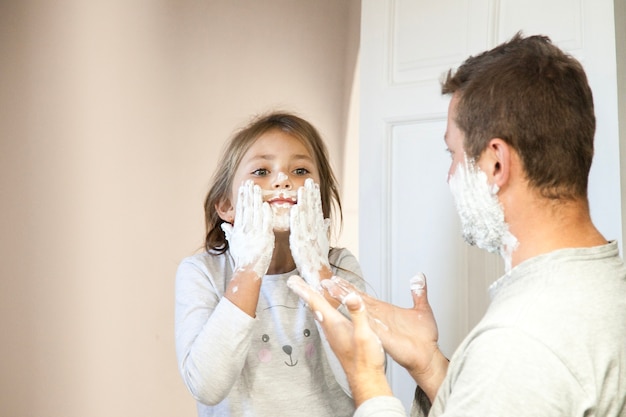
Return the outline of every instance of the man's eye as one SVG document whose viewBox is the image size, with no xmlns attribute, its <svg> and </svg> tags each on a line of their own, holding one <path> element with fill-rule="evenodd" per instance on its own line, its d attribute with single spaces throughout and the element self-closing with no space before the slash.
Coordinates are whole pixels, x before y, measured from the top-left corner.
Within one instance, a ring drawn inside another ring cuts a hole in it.
<svg viewBox="0 0 626 417">
<path fill-rule="evenodd" d="M 253 171 L 252 172 L 253 175 L 260 176 L 264 176 L 268 175 L 268 171 L 269 170 L 265 169 L 260 168 L 262 169 L 257 169 Z"/>
<path fill-rule="evenodd" d="M 310 171 L 305 168 L 298 168 L 293 171 L 295 175 L 302 176 L 309 174 Z"/>
</svg>

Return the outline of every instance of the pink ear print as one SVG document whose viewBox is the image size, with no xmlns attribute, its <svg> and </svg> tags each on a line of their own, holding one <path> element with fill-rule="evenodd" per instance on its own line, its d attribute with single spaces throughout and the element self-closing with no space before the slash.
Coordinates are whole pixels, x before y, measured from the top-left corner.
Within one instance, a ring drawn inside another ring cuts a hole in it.
<svg viewBox="0 0 626 417">
<path fill-rule="evenodd" d="M 266 348 L 262 348 L 258 353 L 258 357 L 261 363 L 266 363 L 270 362 L 272 358 L 272 354 L 270 349 Z M 262 337 L 262 341 L 264 342 L 268 342 L 269 340 L 269 336 L 265 333 Z"/>
<path fill-rule="evenodd" d="M 270 350 L 264 348 L 259 351 L 258 356 L 259 360 L 263 363 L 267 363 L 271 361 L 272 357 L 272 354 Z"/>
<path fill-rule="evenodd" d="M 314 344 L 312 343 L 308 343 L 305 347 L 305 355 L 307 359 L 309 359 L 315 355 L 316 349 Z"/>
</svg>

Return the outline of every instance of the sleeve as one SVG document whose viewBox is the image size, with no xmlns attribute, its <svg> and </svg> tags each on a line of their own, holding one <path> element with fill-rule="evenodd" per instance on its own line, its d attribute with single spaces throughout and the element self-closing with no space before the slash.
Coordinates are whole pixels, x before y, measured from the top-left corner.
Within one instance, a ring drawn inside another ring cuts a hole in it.
<svg viewBox="0 0 626 417">
<path fill-rule="evenodd" d="M 332 249 L 329 258 L 334 274 L 345 279 L 359 289 L 365 291 L 365 282 L 362 277 L 360 266 L 355 256 L 346 249 Z M 338 359 L 332 350 L 319 323 L 316 321 L 317 326 L 323 348 L 329 365 L 337 382 L 345 393 L 352 398 L 352 396 L 347 377 Z M 349 316 L 344 306 L 340 305 L 339 310 L 343 315 Z"/>
<path fill-rule="evenodd" d="M 356 411 L 353 417 L 406 417 L 406 412 L 401 402 L 398 398 L 387 396 L 381 396 L 372 398 L 364 402 Z"/>
<path fill-rule="evenodd" d="M 411 408 L 410 417 L 425 417 L 429 414 L 431 407 L 430 401 L 424 391 L 417 385 L 415 392 L 413 403 Z"/>
<path fill-rule="evenodd" d="M 225 298 L 221 297 L 209 276 L 207 268 L 198 262 L 188 258 L 179 265 L 176 278 L 175 329 L 176 347 L 179 370 L 186 386 L 197 400 L 209 405 L 217 404 L 226 397 L 243 369 L 251 341 L 251 329 L 255 320 L 246 314 Z"/>
</svg>

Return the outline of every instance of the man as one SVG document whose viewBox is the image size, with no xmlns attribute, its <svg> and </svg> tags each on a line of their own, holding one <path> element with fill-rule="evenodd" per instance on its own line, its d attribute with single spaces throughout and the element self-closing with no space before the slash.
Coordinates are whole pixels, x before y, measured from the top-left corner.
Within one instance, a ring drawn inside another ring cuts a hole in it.
<svg viewBox="0 0 626 417">
<path fill-rule="evenodd" d="M 506 262 L 505 274 L 490 287 L 491 303 L 480 323 L 469 333 L 449 362 L 437 348 L 437 327 L 427 299 L 425 280 L 419 276 L 411 285 L 415 307 L 404 310 L 364 295 L 337 278 L 323 284 L 330 297 L 341 300 L 351 313 L 351 323 L 329 306 L 327 300 L 296 277 L 290 278 L 290 285 L 309 305 L 316 314 L 348 377 L 357 408 L 356 416 L 405 416 L 401 403 L 393 397 L 384 375 L 384 355 L 380 343 L 392 358 L 405 367 L 419 385 L 411 415 L 450 416 L 626 416 L 626 271 L 615 241 L 607 242 L 591 221 L 587 196 L 587 181 L 592 160 L 595 123 L 592 95 L 582 65 L 541 36 L 522 37 L 519 33 L 509 41 L 489 51 L 467 59 L 455 73 L 449 72 L 442 85 L 442 93 L 451 95 L 445 141 L 452 157 L 448 180 L 460 216 L 465 240 L 487 250 L 500 252 Z"/>
</svg>

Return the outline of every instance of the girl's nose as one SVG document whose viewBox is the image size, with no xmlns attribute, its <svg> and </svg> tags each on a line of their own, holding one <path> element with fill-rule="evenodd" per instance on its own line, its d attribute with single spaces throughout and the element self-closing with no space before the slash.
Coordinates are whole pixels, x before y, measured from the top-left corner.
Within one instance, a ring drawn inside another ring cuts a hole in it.
<svg viewBox="0 0 626 417">
<path fill-rule="evenodd" d="M 273 186 L 274 188 L 279 189 L 281 188 L 290 189 L 292 188 L 292 184 L 290 179 L 289 176 L 282 172 L 279 172 L 276 177 Z"/>
</svg>

